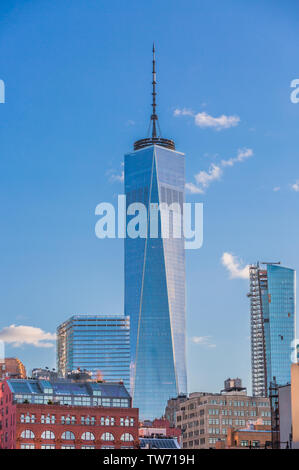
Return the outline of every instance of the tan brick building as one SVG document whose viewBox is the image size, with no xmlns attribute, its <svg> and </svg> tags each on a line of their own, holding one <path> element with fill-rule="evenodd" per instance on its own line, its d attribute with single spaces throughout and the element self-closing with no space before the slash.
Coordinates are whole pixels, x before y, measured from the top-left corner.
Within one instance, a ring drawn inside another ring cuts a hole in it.
<svg viewBox="0 0 299 470">
<path fill-rule="evenodd" d="M 25 379 L 26 377 L 26 371 L 25 367 L 21 361 L 17 358 L 5 358 L 3 363 L 0 366 L 1 366 L 0 373 L 0 379 L 2 380 L 6 377 L 14 378 L 19 379 Z"/>
<path fill-rule="evenodd" d="M 225 391 L 218 394 L 204 393 L 200 392 L 190 394 L 189 399 L 180 405 L 179 410 L 176 414 L 176 426 L 182 430 L 182 436 L 183 448 L 188 449 L 193 449 L 216 448 L 216 442 L 220 440 L 225 443 L 229 428 L 233 428 L 234 430 L 248 427 L 252 424 L 258 424 L 271 427 L 271 416 L 270 403 L 268 398 L 247 396 L 246 389 L 239 390 Z"/>
</svg>

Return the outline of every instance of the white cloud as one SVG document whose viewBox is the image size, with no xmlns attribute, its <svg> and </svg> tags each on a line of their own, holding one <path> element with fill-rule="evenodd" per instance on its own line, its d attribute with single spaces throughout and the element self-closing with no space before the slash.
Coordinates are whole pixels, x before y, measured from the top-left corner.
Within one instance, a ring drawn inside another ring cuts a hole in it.
<svg viewBox="0 0 299 470">
<path fill-rule="evenodd" d="M 194 176 L 197 186 L 199 194 L 200 193 L 204 193 L 207 188 L 208 188 L 212 181 L 221 179 L 222 172 L 221 168 L 217 165 L 213 163 L 212 163 L 208 171 L 201 171 L 197 174 Z M 194 191 L 194 186 L 193 189 Z"/>
<path fill-rule="evenodd" d="M 245 148 L 241 149 L 238 149 L 238 152 L 236 157 L 233 157 L 227 160 L 222 160 L 221 164 L 223 165 L 221 166 L 233 166 L 235 163 L 242 162 L 253 155 L 253 150 L 249 148 Z"/>
<path fill-rule="evenodd" d="M 40 347 L 45 348 L 54 347 L 54 343 L 49 342 L 51 341 L 55 341 L 57 335 L 50 333 L 48 333 L 39 328 L 30 326 L 26 326 L 22 325 L 18 326 L 12 324 L 12 325 L 3 328 L 0 332 L 0 339 L 6 343 L 11 343 L 15 347 L 19 347 L 22 345 L 27 344 L 32 345 L 36 347 Z"/>
<path fill-rule="evenodd" d="M 291 184 L 291 189 L 296 192 L 299 192 L 299 180 L 297 180 L 292 186 Z"/>
<path fill-rule="evenodd" d="M 244 266 L 246 267 L 241 267 L 241 264 L 237 257 L 230 253 L 226 252 L 224 252 L 221 258 L 222 265 L 227 269 L 230 275 L 230 278 L 235 278 L 248 279 L 249 277 L 249 265 Z"/>
<path fill-rule="evenodd" d="M 203 194 L 207 188 L 208 188 L 212 181 L 220 180 L 223 173 L 223 168 L 228 166 L 232 167 L 236 163 L 242 162 L 253 155 L 253 150 L 249 148 L 245 148 L 241 149 L 238 149 L 237 156 L 231 158 L 227 160 L 222 160 L 220 164 L 212 163 L 209 168 L 208 172 L 202 171 L 194 175 L 195 180 L 196 184 L 190 182 L 185 185 L 187 191 L 193 194 Z"/>
<path fill-rule="evenodd" d="M 183 108 L 182 110 L 178 109 L 175 109 L 174 112 L 174 116 L 176 117 L 181 115 L 185 116 L 184 115 L 194 116 L 194 115 L 193 111 L 189 110 L 190 109 Z"/>
<path fill-rule="evenodd" d="M 116 182 L 114 181 L 123 182 L 124 180 L 124 171 L 122 170 L 120 174 L 113 174 L 111 177 L 111 181 Z"/>
<path fill-rule="evenodd" d="M 274 186 L 273 191 L 276 192 L 280 191 L 280 187 L 278 186 L 276 187 L 275 188 Z"/>
<path fill-rule="evenodd" d="M 110 177 L 110 181 L 113 182 L 124 182 L 124 173 L 123 166 L 124 168 L 124 164 L 122 161 L 121 166 L 121 171 L 118 175 L 114 170 L 110 170 L 111 175 Z"/>
<path fill-rule="evenodd" d="M 213 128 L 216 130 L 220 130 L 229 128 L 237 126 L 240 121 L 239 116 L 234 115 L 230 116 L 224 115 L 224 114 L 218 117 L 214 117 L 204 112 L 195 113 L 191 110 L 184 108 L 181 110 L 176 108 L 173 115 L 177 117 L 180 116 L 184 116 L 188 115 L 193 117 L 195 125 L 201 128 Z"/>
<path fill-rule="evenodd" d="M 217 347 L 216 346 L 216 344 L 212 343 L 211 340 L 211 336 L 193 336 L 191 339 L 192 342 L 196 344 L 197 344 L 211 348 Z"/>
<path fill-rule="evenodd" d="M 186 189 L 189 193 L 194 194 L 203 194 L 204 191 L 193 183 L 186 183 L 185 186 Z"/>
</svg>

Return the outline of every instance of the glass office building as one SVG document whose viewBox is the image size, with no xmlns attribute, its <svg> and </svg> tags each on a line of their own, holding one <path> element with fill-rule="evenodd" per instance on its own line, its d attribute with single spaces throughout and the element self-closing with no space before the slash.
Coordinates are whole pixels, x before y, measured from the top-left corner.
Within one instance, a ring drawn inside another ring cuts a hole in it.
<svg viewBox="0 0 299 470">
<path fill-rule="evenodd" d="M 250 267 L 250 291 L 249 295 L 251 300 L 251 345 L 252 367 L 252 384 L 254 396 L 268 396 L 270 383 L 275 376 L 278 385 L 284 385 L 290 382 L 290 371 L 294 347 L 296 319 L 296 275 L 295 270 L 272 263 L 265 263 L 265 269 L 261 269 L 259 263 Z"/>
<path fill-rule="evenodd" d="M 134 406 L 139 408 L 141 419 L 150 419 L 162 416 L 168 399 L 187 391 L 185 346 L 185 258 L 183 237 L 174 238 L 175 213 L 159 211 L 158 219 L 159 231 L 157 238 L 150 237 L 150 224 L 148 224 L 146 238 L 125 238 L 125 314 L 130 315 L 131 333 L 131 388 Z M 125 155 L 125 189 L 127 205 L 137 202 L 142 202 L 148 211 L 150 204 L 176 203 L 176 209 L 181 215 L 184 198 L 185 172 L 184 155 L 170 148 L 164 148 L 158 144 L 135 150 L 135 152 Z M 169 216 L 169 238 L 162 238 L 161 229 Z M 127 226 L 132 217 L 127 215 Z"/>
<path fill-rule="evenodd" d="M 78 369 L 90 371 L 93 378 L 103 379 L 108 382 L 116 382 L 123 381 L 128 391 L 130 384 L 130 320 L 128 316 L 120 315 L 75 315 L 59 326 L 57 330 L 57 366 L 59 374 L 66 378 L 67 372 Z"/>
</svg>

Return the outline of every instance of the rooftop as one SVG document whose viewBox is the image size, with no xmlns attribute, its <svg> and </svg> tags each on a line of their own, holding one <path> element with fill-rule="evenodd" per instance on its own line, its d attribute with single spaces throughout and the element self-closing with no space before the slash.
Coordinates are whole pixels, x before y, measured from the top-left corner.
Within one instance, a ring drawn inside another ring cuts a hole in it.
<svg viewBox="0 0 299 470">
<path fill-rule="evenodd" d="M 13 394 L 24 395 L 34 395 L 36 394 L 41 395 L 60 396 L 64 395 L 73 396 L 82 396 L 93 397 L 95 396 L 105 398 L 130 398 L 130 396 L 124 385 L 119 383 L 82 382 L 78 383 L 69 380 L 61 379 L 55 380 L 23 379 L 9 379 L 7 382 L 10 389 Z"/>
<path fill-rule="evenodd" d="M 140 447 L 143 449 L 147 448 L 150 449 L 179 449 L 180 447 L 176 439 L 174 438 L 168 438 L 164 437 L 160 438 L 150 438 L 144 437 L 146 438 L 140 438 Z"/>
</svg>

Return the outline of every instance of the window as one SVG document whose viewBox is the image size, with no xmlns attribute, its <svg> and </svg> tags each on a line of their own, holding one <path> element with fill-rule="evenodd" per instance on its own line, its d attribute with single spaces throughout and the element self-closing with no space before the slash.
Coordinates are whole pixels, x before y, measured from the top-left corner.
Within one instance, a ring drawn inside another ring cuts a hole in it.
<svg viewBox="0 0 299 470">
<path fill-rule="evenodd" d="M 75 440 L 75 434 L 74 436 L 73 432 L 69 431 L 66 431 L 62 434 L 61 439 L 66 440 Z"/>
<path fill-rule="evenodd" d="M 127 418 L 120 418 L 120 425 L 123 426 L 133 426 L 134 424 L 134 420 L 133 418 L 129 419 L 129 417 L 125 417 Z"/>
<path fill-rule="evenodd" d="M 100 422 L 101 426 L 111 426 L 109 425 L 114 426 L 115 424 L 115 418 L 113 417 L 101 417 Z"/>
<path fill-rule="evenodd" d="M 125 433 L 121 435 L 121 441 L 130 442 L 134 441 L 134 440 L 133 436 L 129 433 Z"/>
<path fill-rule="evenodd" d="M 95 446 L 82 446 L 81 449 L 95 449 Z"/>
<path fill-rule="evenodd" d="M 55 449 L 55 445 L 49 444 L 45 445 L 41 445 L 41 449 Z"/>
<path fill-rule="evenodd" d="M 94 416 L 90 417 L 89 416 L 85 417 L 86 416 L 81 416 L 81 424 L 91 425 L 95 425 L 96 424 L 96 420 Z"/>
<path fill-rule="evenodd" d="M 241 444 L 240 442 L 241 447 L 247 447 L 248 445 L 248 441 L 246 440 L 241 440 Z"/>
<path fill-rule="evenodd" d="M 219 422 L 219 419 L 215 418 L 211 418 L 208 420 L 208 424 L 217 424 L 218 426 Z"/>
<path fill-rule="evenodd" d="M 30 415 L 28 412 L 27 415 L 21 414 L 21 418 L 20 420 L 23 424 L 24 422 L 27 423 L 35 423 L 36 419 L 36 418 L 34 414 Z"/>
<path fill-rule="evenodd" d="M 42 414 L 41 417 L 41 423 L 43 424 L 47 423 L 45 424 L 55 424 L 56 419 L 54 414 L 50 416 L 49 414 L 46 416 Z"/>
<path fill-rule="evenodd" d="M 23 449 L 35 449 L 35 445 L 33 444 L 21 444 L 20 448 Z"/>
<path fill-rule="evenodd" d="M 22 431 L 21 436 L 21 438 L 29 439 L 33 439 L 35 438 L 35 434 L 30 430 L 26 429 L 27 430 Z"/>
<path fill-rule="evenodd" d="M 62 416 L 61 419 L 61 423 L 64 424 L 70 425 L 71 424 L 76 424 L 76 418 L 77 417 L 68 415 L 67 417 Z"/>
<path fill-rule="evenodd" d="M 55 435 L 52 431 L 48 430 L 47 430 L 43 432 L 41 436 L 41 439 L 55 439 Z"/>
<path fill-rule="evenodd" d="M 95 440 L 95 437 L 93 433 L 89 432 L 84 432 L 81 437 L 82 440 L 85 440 L 90 441 Z"/>
<path fill-rule="evenodd" d="M 75 449 L 75 446 L 67 445 L 63 445 L 65 446 L 61 446 L 61 449 Z"/>
<path fill-rule="evenodd" d="M 208 428 L 208 433 L 211 434 L 218 434 L 220 433 L 220 429 L 218 428 Z"/>
<path fill-rule="evenodd" d="M 216 438 L 209 438 L 208 440 L 209 444 L 216 444 L 217 440 Z"/>
<path fill-rule="evenodd" d="M 114 437 L 113 434 L 112 434 L 108 432 L 104 433 L 103 433 L 101 437 L 101 440 L 106 441 L 114 441 Z"/>
</svg>

